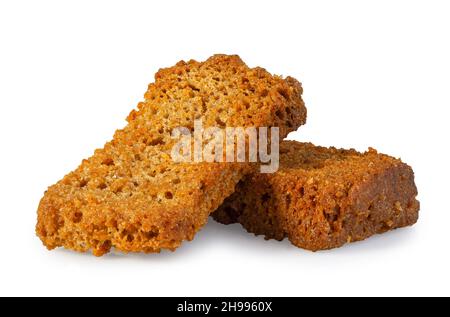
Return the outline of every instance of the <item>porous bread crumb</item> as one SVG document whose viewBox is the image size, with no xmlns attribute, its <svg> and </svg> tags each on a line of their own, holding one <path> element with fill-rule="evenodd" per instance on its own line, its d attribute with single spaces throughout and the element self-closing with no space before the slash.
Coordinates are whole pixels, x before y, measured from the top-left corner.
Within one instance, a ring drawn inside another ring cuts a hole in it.
<svg viewBox="0 0 450 317">
<path fill-rule="evenodd" d="M 378 154 L 373 148 L 364 154 L 353 150 L 347 150 L 315 146 L 310 143 L 301 143 L 293 141 L 285 141 L 280 144 L 280 169 L 275 174 L 263 174 L 255 173 L 247 175 L 237 186 L 236 190 L 213 215 L 216 220 L 224 224 L 239 223 L 248 231 L 257 235 L 263 235 L 268 239 L 282 240 L 286 237 L 296 246 L 314 251 L 339 247 L 346 243 L 362 240 L 374 234 L 414 224 L 418 220 L 419 203 L 416 199 L 417 192 L 412 168 L 399 160 L 383 154 Z"/>
<path fill-rule="evenodd" d="M 250 165 L 245 163 L 176 163 L 171 160 L 170 151 L 177 140 L 171 138 L 172 129 L 182 126 L 192 129 L 194 119 L 202 119 L 204 127 L 215 126 L 219 123 L 234 127 L 278 126 L 281 139 L 306 121 L 306 109 L 301 98 L 302 90 L 300 83 L 291 77 L 284 79 L 278 76 L 273 76 L 263 69 L 247 67 L 238 56 L 216 55 L 204 62 L 182 61 L 172 67 L 159 70 L 155 76 L 155 82 L 149 85 L 145 98 L 128 116 L 128 125 L 115 133 L 114 138 L 101 149 L 96 150 L 93 156 L 83 161 L 79 167 L 47 190 L 38 207 L 37 234 L 48 249 L 62 246 L 66 248 L 81 251 L 91 250 L 98 257 L 113 248 L 125 252 L 159 252 L 161 248 L 173 250 L 179 246 L 183 240 L 191 240 L 196 232 L 206 223 L 209 214 L 221 204 L 224 198 L 233 192 L 236 184 L 250 169 Z"/>
</svg>

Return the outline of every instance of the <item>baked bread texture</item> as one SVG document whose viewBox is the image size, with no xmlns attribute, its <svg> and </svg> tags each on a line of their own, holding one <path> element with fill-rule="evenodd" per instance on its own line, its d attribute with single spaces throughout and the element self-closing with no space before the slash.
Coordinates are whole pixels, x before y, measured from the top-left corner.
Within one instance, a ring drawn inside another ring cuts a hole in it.
<svg viewBox="0 0 450 317">
<path fill-rule="evenodd" d="M 314 251 L 339 247 L 348 242 L 362 240 L 374 234 L 414 224 L 418 220 L 419 203 L 416 199 L 417 192 L 412 168 L 399 160 L 383 154 L 378 154 L 373 148 L 364 154 L 353 150 L 347 150 L 315 146 L 310 143 L 301 143 L 293 141 L 285 141 L 280 144 L 280 168 L 276 173 L 270 174 L 253 173 L 248 175 L 237 185 L 236 192 L 226 199 L 224 203 L 213 215 L 216 220 L 224 224 L 239 223 L 249 232 L 259 235 L 264 235 L 266 239 L 274 239 L 281 240 L 287 237 L 295 246 Z"/>
<path fill-rule="evenodd" d="M 171 150 L 177 141 L 170 136 L 174 128 L 183 127 L 193 130 L 194 119 L 201 119 L 204 127 L 216 126 L 247 127 L 278 126 L 281 139 L 306 121 L 306 110 L 301 97 L 302 89 L 301 84 L 293 78 L 273 76 L 263 69 L 247 67 L 238 56 L 216 55 L 203 62 L 181 61 L 172 67 L 159 70 L 155 76 L 155 82 L 149 85 L 143 102 L 129 114 L 127 127 L 115 132 L 113 139 L 87 159 L 82 161 L 80 166 L 46 191 L 39 204 L 36 233 L 48 249 L 63 247 L 78 251 L 91 251 L 97 256 L 105 254 L 112 248 L 125 252 L 158 252 L 162 249 L 174 250 L 185 240 L 191 240 L 195 234 L 206 222 L 210 213 L 219 207 L 223 200 L 233 192 L 237 183 L 252 168 L 250 163 L 176 163 L 171 158 Z"/>
</svg>

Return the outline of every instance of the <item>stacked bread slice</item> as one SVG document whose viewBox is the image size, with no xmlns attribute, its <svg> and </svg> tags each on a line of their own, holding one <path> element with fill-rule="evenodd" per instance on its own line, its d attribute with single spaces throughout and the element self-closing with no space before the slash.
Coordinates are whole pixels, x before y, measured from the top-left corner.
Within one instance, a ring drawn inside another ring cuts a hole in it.
<svg viewBox="0 0 450 317">
<path fill-rule="evenodd" d="M 216 55 L 201 63 L 195 61 L 181 62 L 172 67 L 160 70 L 155 77 L 155 82 L 149 85 L 144 101 L 128 117 L 128 124 L 124 129 L 116 131 L 113 139 L 60 181 L 48 189 L 41 201 L 38 210 L 37 234 L 49 250 L 60 246 L 79 251 L 91 251 L 96 255 L 102 255 L 112 248 L 126 252 L 132 251 L 157 252 L 163 248 L 173 250 L 179 246 L 183 240 L 191 240 L 195 234 L 206 222 L 210 214 L 219 207 L 225 198 L 234 192 L 235 186 L 252 167 L 250 163 L 216 162 L 177 162 L 172 159 L 171 152 L 177 141 L 172 136 L 173 130 L 182 127 L 192 131 L 196 120 L 201 120 L 204 129 L 218 125 L 242 127 L 278 127 L 281 138 L 297 128 L 306 121 L 306 109 L 301 97 L 302 87 L 295 79 L 273 76 L 261 68 L 249 68 L 236 56 Z"/>
</svg>

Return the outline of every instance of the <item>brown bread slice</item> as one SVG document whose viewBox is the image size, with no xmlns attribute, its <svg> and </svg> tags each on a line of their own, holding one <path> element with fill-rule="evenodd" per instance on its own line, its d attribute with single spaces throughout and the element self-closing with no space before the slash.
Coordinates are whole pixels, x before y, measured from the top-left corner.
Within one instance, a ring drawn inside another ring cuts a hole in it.
<svg viewBox="0 0 450 317">
<path fill-rule="evenodd" d="M 157 252 L 163 248 L 173 250 L 179 246 L 183 240 L 191 240 L 196 232 L 206 223 L 209 214 L 220 206 L 225 198 L 233 192 L 236 184 L 249 169 L 249 163 L 176 163 L 170 158 L 171 149 L 178 140 L 171 138 L 172 129 L 182 126 L 192 129 L 194 119 L 202 119 L 204 128 L 219 125 L 248 127 L 279 126 L 281 139 L 306 121 L 306 110 L 301 98 L 302 90 L 300 83 L 291 77 L 285 79 L 271 75 L 262 68 L 248 68 L 238 56 L 215 55 L 204 62 L 180 62 L 173 67 L 162 69 L 155 75 L 155 83 L 149 85 L 144 101 L 127 118 L 128 124 L 124 129 L 116 131 L 113 139 L 55 185 L 49 187 L 39 205 L 36 232 L 48 249 L 62 246 L 66 248 L 81 251 L 91 250 L 97 256 L 107 253 L 111 248 L 126 252 L 132 251 Z"/>
<path fill-rule="evenodd" d="M 293 141 L 285 141 L 280 144 L 280 168 L 277 173 L 269 174 L 252 173 L 246 176 L 238 185 L 235 191 L 213 215 L 216 220 L 224 224 L 239 223 L 248 231 L 257 235 L 263 235 L 268 239 L 282 240 L 286 237 L 296 246 L 314 251 L 338 247 L 348 242 L 362 240 L 374 234 L 414 224 L 418 218 L 419 203 L 416 199 L 417 191 L 414 181 L 413 169 L 399 160 L 383 154 L 378 154 L 373 148 L 364 154 L 355 151 L 321 147 L 308 143 L 301 143 Z"/>
</svg>

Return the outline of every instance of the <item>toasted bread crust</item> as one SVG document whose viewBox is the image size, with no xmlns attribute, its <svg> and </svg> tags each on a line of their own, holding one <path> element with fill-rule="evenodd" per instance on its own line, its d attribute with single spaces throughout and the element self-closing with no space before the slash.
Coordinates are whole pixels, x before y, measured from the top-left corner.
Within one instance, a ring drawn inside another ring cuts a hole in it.
<svg viewBox="0 0 450 317">
<path fill-rule="evenodd" d="M 362 240 L 374 234 L 414 224 L 418 218 L 419 203 L 416 199 L 417 192 L 411 167 L 397 159 L 378 153 L 372 149 L 365 153 L 359 153 L 354 150 L 318 147 L 311 144 L 291 141 L 283 141 L 280 146 L 280 170 L 273 174 L 249 174 L 237 185 L 237 189 L 212 216 L 223 224 L 239 223 L 250 232 L 259 235 L 263 235 L 268 239 L 282 240 L 286 237 L 296 246 L 314 251 L 338 247 L 348 242 Z"/>
<path fill-rule="evenodd" d="M 192 129 L 194 119 L 202 119 L 204 128 L 221 124 L 228 126 L 279 126 L 282 138 L 306 121 L 306 110 L 301 97 L 302 87 L 295 79 L 273 76 L 261 68 L 249 69 L 238 56 L 216 55 L 203 62 L 179 62 L 176 66 L 160 70 L 155 76 L 155 82 L 149 85 L 145 98 L 128 116 L 128 125 L 115 133 L 114 138 L 101 149 L 96 150 L 93 156 L 83 161 L 79 167 L 47 190 L 38 207 L 37 234 L 49 250 L 60 246 L 79 251 L 91 251 L 98 256 L 105 254 L 112 248 L 125 252 L 159 252 L 162 248 L 173 250 L 185 240 L 191 240 L 196 232 L 206 223 L 209 214 L 221 204 L 224 198 L 233 193 L 236 183 L 252 168 L 246 163 L 176 163 L 171 160 L 170 151 L 177 140 L 171 138 L 172 129 L 182 126 Z"/>
</svg>

